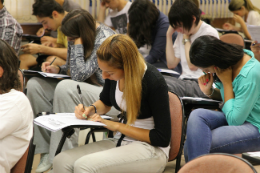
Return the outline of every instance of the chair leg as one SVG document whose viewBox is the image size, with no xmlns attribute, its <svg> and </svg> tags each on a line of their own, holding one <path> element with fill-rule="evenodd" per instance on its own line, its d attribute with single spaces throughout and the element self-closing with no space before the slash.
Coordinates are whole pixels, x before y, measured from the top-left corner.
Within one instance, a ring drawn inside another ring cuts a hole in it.
<svg viewBox="0 0 260 173">
<path fill-rule="evenodd" d="M 180 167 L 181 161 L 181 154 L 178 155 L 180 156 L 177 156 L 176 160 L 175 173 L 177 173 L 179 170 L 181 166 Z"/>
<path fill-rule="evenodd" d="M 96 133 L 92 132 L 92 136 L 93 142 L 96 142 L 95 134 Z"/>
</svg>

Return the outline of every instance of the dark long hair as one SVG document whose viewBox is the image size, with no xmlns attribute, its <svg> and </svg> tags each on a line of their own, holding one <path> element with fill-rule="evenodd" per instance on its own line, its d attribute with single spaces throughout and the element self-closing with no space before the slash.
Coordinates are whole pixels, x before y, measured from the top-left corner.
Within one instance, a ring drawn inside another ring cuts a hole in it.
<svg viewBox="0 0 260 173">
<path fill-rule="evenodd" d="M 72 11 L 65 16 L 62 22 L 61 30 L 66 36 L 74 38 L 78 38 L 81 37 L 83 43 L 85 59 L 86 60 L 89 58 L 94 48 L 95 39 L 96 35 L 96 22 L 90 13 L 83 9 L 78 9 Z"/>
<path fill-rule="evenodd" d="M 19 60 L 16 54 L 6 41 L 0 39 L 0 65 L 3 69 L 4 71 L 3 75 L 0 79 L 0 88 L 1 94 L 6 93 L 7 93 L 12 89 L 20 90 L 21 86 L 21 85 L 18 74 L 19 64 Z"/>
<path fill-rule="evenodd" d="M 235 65 L 238 61 L 242 59 L 244 55 L 243 47 L 239 45 L 233 44 L 229 44 L 222 41 L 215 37 L 206 35 L 204 36 L 198 37 L 192 44 L 189 52 L 190 58 L 191 63 L 198 67 L 206 68 L 212 66 L 216 66 L 220 68 L 221 69 L 226 69 L 231 66 Z"/>
<path fill-rule="evenodd" d="M 151 38 L 152 36 L 152 31 L 155 26 L 160 13 L 156 6 L 150 1 L 148 0 L 135 0 L 132 4 L 128 12 L 129 16 L 129 22 L 128 33 L 130 37 L 134 40 L 138 48 L 146 44 L 151 46 L 152 42 Z"/>
</svg>

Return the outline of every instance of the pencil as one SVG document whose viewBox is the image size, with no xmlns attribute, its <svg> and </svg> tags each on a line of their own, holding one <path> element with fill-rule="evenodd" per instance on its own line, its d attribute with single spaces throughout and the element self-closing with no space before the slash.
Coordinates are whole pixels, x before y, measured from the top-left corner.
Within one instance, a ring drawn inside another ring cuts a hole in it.
<svg viewBox="0 0 260 173">
<path fill-rule="evenodd" d="M 55 60 L 57 58 L 55 57 L 52 62 L 51 62 L 49 66 L 51 66 Z"/>
</svg>

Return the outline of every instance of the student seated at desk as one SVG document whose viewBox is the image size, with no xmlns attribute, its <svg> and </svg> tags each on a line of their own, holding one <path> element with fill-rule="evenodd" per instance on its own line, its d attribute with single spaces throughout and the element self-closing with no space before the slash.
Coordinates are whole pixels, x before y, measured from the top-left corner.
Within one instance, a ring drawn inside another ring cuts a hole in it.
<svg viewBox="0 0 260 173">
<path fill-rule="evenodd" d="M 260 63 L 254 58 L 254 54 L 250 51 L 242 48 L 242 46 L 229 44 L 221 41 L 211 36 L 201 36 L 194 41 L 190 50 L 190 59 L 193 64 L 208 74 L 199 77 L 199 84 L 201 91 L 213 99 L 221 100 L 225 103 L 221 111 L 216 111 L 204 109 L 195 109 L 190 115 L 187 125 L 187 136 L 184 148 L 185 161 L 187 162 L 201 155 L 211 153 L 226 153 L 235 154 L 247 152 L 260 151 L 260 115 L 260 74 L 259 76 Z M 217 88 L 212 87 L 214 81 Z M 216 76 L 212 77 L 214 73 Z"/>
<path fill-rule="evenodd" d="M 230 4 L 229 5 L 229 9 L 233 14 L 234 12 L 234 20 L 240 24 L 241 26 L 242 27 L 237 27 L 229 23 L 225 23 L 223 26 L 223 29 L 230 30 L 234 30 L 243 32 L 248 39 L 251 40 L 251 37 L 248 31 L 247 26 L 248 25 L 255 25 L 260 26 L 260 9 L 254 6 L 250 0 L 231 0 Z"/>
<path fill-rule="evenodd" d="M 60 4 L 65 11 L 69 12 L 76 9 L 81 9 L 80 5 L 75 2 L 71 0 L 55 0 L 56 2 Z M 51 31 L 50 36 L 43 36 L 41 39 L 41 43 L 47 45 L 52 43 L 52 42 L 56 43 L 57 41 L 57 31 Z M 40 37 L 41 36 L 45 34 L 45 30 L 44 28 L 40 28 L 37 32 L 36 35 Z"/>
<path fill-rule="evenodd" d="M 21 26 L 20 25 L 11 15 L 7 10 L 3 4 L 4 4 L 4 0 L 1 0 L 0 3 L 0 39 L 5 40 L 15 51 L 18 56 L 20 50 L 20 46 L 21 44 L 23 31 Z"/>
<path fill-rule="evenodd" d="M 128 34 L 135 42 L 138 48 L 145 46 L 146 47 L 150 46 L 151 48 L 147 56 L 144 57 L 147 62 L 157 67 L 162 68 L 167 68 L 166 55 L 165 56 L 166 38 L 166 33 L 169 26 L 169 22 L 168 17 L 158 10 L 158 9 L 151 1 L 147 0 L 135 0 L 132 4 L 128 12 L 129 14 L 129 21 Z M 172 42 L 174 42 L 178 33 L 174 33 L 171 37 Z M 180 63 L 174 70 L 181 73 L 181 68 Z"/>
<path fill-rule="evenodd" d="M 16 90 L 20 90 L 21 84 L 19 78 L 17 74 L 19 63 L 18 58 L 16 54 L 6 41 L 0 40 L 0 146 L 1 150 L 0 155 L 0 173 L 9 173 L 12 168 L 24 154 L 28 147 L 33 134 L 33 114 L 31 106 L 29 101 L 25 95 L 21 92 Z"/>
<path fill-rule="evenodd" d="M 191 64 L 189 54 L 190 47 L 194 40 L 200 36 L 205 35 L 211 35 L 219 39 L 218 31 L 212 27 L 204 22 L 200 20 L 201 13 L 198 7 L 190 0 L 181 0 L 179 1 L 175 1 L 170 10 L 168 15 L 170 24 L 169 28 L 167 32 L 166 45 L 166 53 L 167 65 L 169 69 L 174 69 L 180 61 L 182 68 L 182 73 L 180 77 L 176 78 L 168 76 L 165 76 L 165 79 L 168 85 L 170 91 L 174 91 L 176 93 L 181 97 L 187 96 L 192 97 L 207 97 L 201 91 L 198 84 L 197 80 L 203 73 L 199 68 Z M 178 32 L 177 38 L 173 44 L 172 37 L 172 33 Z"/>
<path fill-rule="evenodd" d="M 54 164 L 53 169 L 54 173 L 61 173 L 104 172 L 163 172 L 166 164 L 169 151 L 169 147 L 171 130 L 168 89 L 164 79 L 157 69 L 148 63 L 146 64 L 135 44 L 128 35 L 114 35 L 106 39 L 97 51 L 98 62 L 99 66 L 102 71 L 102 76 L 105 80 L 105 84 L 99 100 L 84 109 L 81 103 L 75 109 L 75 114 L 77 118 L 82 119 L 90 118 L 90 120 L 104 123 L 108 129 L 117 132 L 113 138 L 93 143 L 60 153 L 54 159 Z M 122 111 L 122 122 L 117 122 L 101 119 L 100 114 L 106 114 L 111 108 L 111 106 L 115 106 L 120 111 Z"/>
<path fill-rule="evenodd" d="M 52 65 L 48 62 L 44 62 L 42 66 L 42 70 L 51 73 L 61 73 L 70 75 L 72 80 L 67 80 L 68 85 L 57 90 L 56 89 L 58 83 L 64 83 L 61 80 L 49 78 L 39 78 L 35 77 L 30 79 L 27 84 L 27 95 L 31 103 L 35 118 L 39 112 L 56 112 L 58 107 L 62 107 L 65 105 L 60 105 L 60 102 L 56 103 L 56 96 L 59 95 L 63 98 L 70 97 L 76 98 L 73 101 L 69 103 L 67 112 L 73 112 L 75 107 L 79 102 L 79 98 L 72 97 L 77 93 L 77 87 L 72 87 L 75 83 L 80 84 L 82 89 L 88 84 L 83 82 L 88 82 L 96 86 L 100 86 L 104 85 L 104 81 L 102 77 L 101 71 L 98 66 L 97 61 L 96 51 L 104 40 L 115 33 L 112 29 L 102 24 L 97 23 L 89 12 L 85 10 L 73 10 L 64 17 L 61 27 L 61 31 L 67 36 L 70 41 L 68 47 L 68 57 L 65 65 L 62 66 Z M 35 135 L 34 142 L 36 146 L 35 154 L 41 153 L 42 155 L 40 164 L 35 172 L 43 172 L 49 169 L 52 165 L 48 159 L 51 148 L 57 148 L 61 135 L 51 140 L 51 132 L 45 129 L 35 125 Z M 72 148 L 78 146 L 78 138 L 77 133 L 71 137 L 73 138 L 66 141 L 64 149 Z M 68 95 L 60 95 L 58 94 L 68 90 Z M 56 150 L 50 153 L 52 159 Z"/>
<path fill-rule="evenodd" d="M 57 41 L 56 43 L 52 42 L 51 44 L 47 45 L 42 45 L 31 43 L 24 45 L 21 47 L 23 51 L 26 54 L 24 54 L 19 57 L 21 61 L 20 68 L 23 69 L 28 69 L 33 66 L 37 65 L 38 63 L 36 59 L 33 55 L 36 54 L 41 54 L 48 55 L 46 59 L 42 61 L 52 62 L 55 57 L 57 57 L 56 58 L 53 64 L 55 65 L 59 65 L 60 66 L 65 64 L 67 56 L 67 50 L 68 46 L 67 37 L 60 30 L 61 23 L 63 19 L 68 13 L 54 0 L 36 0 L 34 4 L 33 5 L 33 15 L 35 15 L 38 21 L 43 25 L 44 29 L 48 29 L 54 31 L 58 30 L 58 36 Z"/>
<path fill-rule="evenodd" d="M 99 14 L 97 20 L 98 21 L 110 27 L 118 33 L 122 34 L 126 34 L 129 21 L 128 20 L 128 11 L 132 3 L 133 2 L 131 2 L 127 0 L 102 0 L 101 4 L 100 5 Z M 106 17 L 106 10 L 108 7 L 110 11 Z"/>
</svg>

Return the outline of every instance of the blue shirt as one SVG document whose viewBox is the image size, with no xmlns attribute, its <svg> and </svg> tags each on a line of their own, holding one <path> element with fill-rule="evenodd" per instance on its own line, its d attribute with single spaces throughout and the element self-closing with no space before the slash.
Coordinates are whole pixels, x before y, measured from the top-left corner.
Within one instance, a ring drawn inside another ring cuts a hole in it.
<svg viewBox="0 0 260 173">
<path fill-rule="evenodd" d="M 235 98 L 228 100 L 223 106 L 222 110 L 226 117 L 227 121 L 229 125 L 242 125 L 245 121 L 250 123 L 258 128 L 260 133 L 260 69 L 260 63 L 254 58 L 254 54 L 248 50 L 244 50 L 245 53 L 252 57 L 242 68 L 240 72 L 237 76 L 232 83 Z M 220 89 L 222 100 L 224 100 L 224 88 L 222 82 L 217 82 L 215 86 Z"/>
<path fill-rule="evenodd" d="M 153 30 L 152 31 L 152 46 L 148 56 L 144 58 L 146 59 L 145 60 L 151 64 L 155 63 L 159 60 L 165 64 L 167 65 L 166 58 L 166 52 L 165 54 L 166 48 L 166 34 L 169 27 L 169 22 L 168 17 L 161 12 L 160 13 L 155 26 Z M 173 44 L 177 36 L 177 32 L 175 32 L 172 37 L 173 42 Z"/>
</svg>

